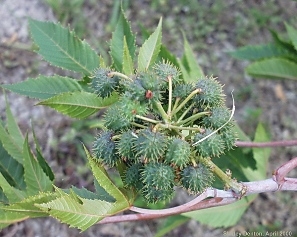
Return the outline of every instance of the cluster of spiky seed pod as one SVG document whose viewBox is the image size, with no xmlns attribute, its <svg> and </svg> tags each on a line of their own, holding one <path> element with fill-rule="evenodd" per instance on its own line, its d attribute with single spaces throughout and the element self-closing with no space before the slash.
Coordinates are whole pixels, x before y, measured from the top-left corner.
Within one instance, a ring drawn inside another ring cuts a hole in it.
<svg viewBox="0 0 297 237">
<path fill-rule="evenodd" d="M 125 178 L 124 182 L 127 187 L 131 187 L 143 194 L 148 202 L 154 202 L 168 200 L 173 196 L 175 186 L 182 187 L 192 194 L 196 194 L 211 186 L 213 179 L 213 171 L 203 163 L 203 159 L 218 157 L 233 147 L 236 139 L 233 121 L 229 121 L 231 112 L 225 105 L 222 87 L 214 77 L 197 78 L 197 82 L 188 83 L 181 77 L 177 68 L 166 62 L 161 62 L 149 70 L 129 77 L 120 73 L 115 72 L 108 68 L 100 68 L 95 71 L 91 84 L 94 93 L 101 97 L 108 97 L 114 92 L 120 95 L 119 100 L 108 108 L 104 115 L 105 128 L 97 137 L 93 145 L 93 152 L 95 156 L 111 168 L 121 161 L 126 165 Z"/>
</svg>

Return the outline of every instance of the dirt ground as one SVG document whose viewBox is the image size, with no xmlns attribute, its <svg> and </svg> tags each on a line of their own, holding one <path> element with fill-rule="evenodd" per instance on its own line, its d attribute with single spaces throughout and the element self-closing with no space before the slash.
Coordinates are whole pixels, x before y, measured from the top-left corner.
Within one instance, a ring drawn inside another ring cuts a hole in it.
<svg viewBox="0 0 297 237">
<path fill-rule="evenodd" d="M 227 96 L 234 89 L 237 110 L 234 117 L 247 134 L 253 135 L 258 120 L 262 121 L 270 130 L 272 140 L 288 140 L 297 138 L 297 82 L 276 80 L 275 81 L 254 79 L 244 74 L 244 68 L 248 63 L 233 59 L 225 52 L 232 50 L 244 44 L 254 44 L 265 43 L 270 39 L 268 31 L 265 27 L 248 29 L 252 34 L 245 32 L 244 25 L 238 26 L 238 18 L 244 22 L 250 20 L 245 9 L 261 9 L 259 19 L 263 16 L 273 14 L 273 19 L 289 20 L 294 18 L 297 12 L 297 3 L 293 1 L 234 1 L 225 1 L 226 15 L 217 9 L 218 15 L 209 16 L 205 14 L 205 21 L 212 23 L 213 30 L 207 31 L 207 27 L 201 28 L 207 32 L 199 38 L 199 33 L 194 32 L 190 24 L 187 7 L 180 8 L 176 7 L 180 1 L 160 1 L 163 8 L 157 8 L 149 1 L 132 1 L 127 11 L 128 17 L 132 22 L 133 30 L 140 31 L 137 21 L 142 22 L 144 26 L 154 29 L 160 16 L 164 16 L 164 28 L 163 43 L 168 46 L 170 50 L 180 56 L 182 52 L 182 35 L 175 30 L 182 27 L 197 55 L 197 59 L 207 74 L 214 74 L 225 85 L 224 89 Z M 42 61 L 41 57 L 30 51 L 31 43 L 27 26 L 27 16 L 41 20 L 57 21 L 57 17 L 50 7 L 41 0 L 0 0 L 0 84 L 20 82 L 29 77 L 35 77 L 40 74 L 47 75 L 74 75 L 53 67 Z M 73 128 L 72 124 L 73 120 L 65 117 L 48 108 L 35 106 L 36 101 L 7 92 L 7 97 L 14 115 L 18 118 L 18 122 L 23 132 L 30 131 L 30 121 L 32 121 L 45 156 L 56 174 L 56 179 L 59 185 L 73 184 L 83 185 L 87 184 L 88 175 L 82 159 L 76 160 L 78 150 L 76 146 L 71 143 Z M 297 193 L 283 192 L 281 193 L 266 193 L 258 196 L 236 226 L 226 229 L 209 227 L 192 220 L 174 230 L 166 236 L 223 236 L 224 232 L 277 230 L 290 231 L 297 233 Z M 119 236 L 154 236 L 157 227 L 161 222 L 160 220 L 102 225 L 96 225 L 82 233 L 50 218 L 28 220 L 14 225 L 0 231 L 0 236 L 33 237 L 41 236 L 52 237 L 63 237 L 78 236 L 85 237 L 100 236 L 104 237 Z M 100 52 L 100 49 L 95 41 L 108 42 L 111 35 L 107 25 L 112 15 L 112 1 L 104 0 L 100 1 L 90 0 L 84 3 L 80 14 L 84 15 L 89 32 L 85 35 L 87 41 Z M 268 168 L 268 175 L 285 161 L 297 156 L 297 147 L 273 149 Z M 0 95 L 0 112 L 1 118 L 5 119 L 5 99 L 1 90 Z M 204 7 L 211 7 L 211 1 L 196 1 Z M 297 177 L 297 170 L 290 172 L 291 177 Z M 283 30 L 283 25 L 275 24 L 279 30 Z M 182 197 L 176 201 L 183 203 Z M 226 101 L 231 106 L 231 101 Z M 217 17 L 216 21 L 211 21 Z"/>
</svg>

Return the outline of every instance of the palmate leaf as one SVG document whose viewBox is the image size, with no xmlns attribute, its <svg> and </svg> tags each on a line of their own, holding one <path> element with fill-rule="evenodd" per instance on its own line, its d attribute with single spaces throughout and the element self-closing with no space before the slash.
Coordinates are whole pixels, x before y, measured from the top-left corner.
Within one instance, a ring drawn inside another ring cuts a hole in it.
<svg viewBox="0 0 297 237">
<path fill-rule="evenodd" d="M 181 60 L 179 60 L 179 66 L 182 72 L 183 77 L 186 83 L 187 82 L 197 82 L 198 79 L 204 77 L 204 74 L 202 70 L 198 64 L 195 56 L 185 36 L 184 37 L 184 54 Z"/>
<path fill-rule="evenodd" d="M 24 189 L 26 185 L 25 186 L 24 177 L 24 170 L 22 164 L 20 163 L 9 155 L 2 145 L 1 141 L 0 144 L 0 171 L 10 185 L 15 187 L 19 189 Z M 1 183 L 0 181 L 0 185 L 1 187 Z"/>
<path fill-rule="evenodd" d="M 124 48 L 125 50 L 125 41 L 126 39 L 127 50 L 129 53 L 131 57 L 132 61 L 133 61 L 135 53 L 136 47 L 135 42 L 136 38 L 135 34 L 132 33 L 130 24 L 126 18 L 124 13 L 121 9 L 119 19 L 115 30 L 112 35 L 112 37 L 110 45 L 110 52 L 113 62 L 114 66 L 116 70 L 122 72 L 123 68 L 123 64 L 125 55 Z"/>
<path fill-rule="evenodd" d="M 38 53 L 43 56 L 45 60 L 46 60 L 52 64 L 59 67 L 88 75 L 92 74 L 92 71 L 99 66 L 99 58 L 96 52 L 84 41 L 82 41 L 76 37 L 74 33 L 68 29 L 63 27 L 59 23 L 57 24 L 50 22 L 43 22 L 31 19 L 29 19 L 29 23 L 30 29 L 34 42 L 38 45 L 39 49 Z"/>
<path fill-rule="evenodd" d="M 288 33 L 290 39 L 296 51 L 297 51 L 297 30 L 291 26 L 289 24 L 285 23 L 285 26 Z"/>
<path fill-rule="evenodd" d="M 41 75 L 35 79 L 31 78 L 27 79 L 29 80 L 24 81 L 14 84 L 1 85 L 2 87 L 11 91 L 15 93 L 33 98 L 44 100 L 62 93 L 69 92 L 77 91 L 81 91 L 82 89 L 77 80 L 67 77 L 57 76 L 59 75 L 51 76 L 45 76 Z"/>
<path fill-rule="evenodd" d="M 111 213 L 114 205 L 115 204 L 100 200 L 94 200 L 82 198 L 78 196 L 74 197 L 75 193 L 68 194 L 57 188 L 56 187 L 56 192 L 58 192 L 60 196 L 52 201 L 42 204 L 35 204 L 41 209 L 48 212 L 50 216 L 58 219 L 62 222 L 70 225 L 70 227 L 75 227 L 80 229 L 83 231 L 96 223 L 110 213 Z"/>
<path fill-rule="evenodd" d="M 162 33 L 162 18 L 161 18 L 158 25 L 156 29 L 144 43 L 141 47 L 139 51 L 138 60 L 138 70 L 139 72 L 147 70 L 155 61 L 157 58 L 161 47 Z"/>
<path fill-rule="evenodd" d="M 27 196 L 25 192 L 20 190 L 16 188 L 11 186 L 7 181 L 5 177 L 0 173 L 0 186 L 3 191 L 5 195 L 8 199 L 10 203 L 12 203 L 17 202 L 22 200 Z"/>
<path fill-rule="evenodd" d="M 118 95 L 114 93 L 109 97 L 104 99 L 94 94 L 83 91 L 77 92 L 68 92 L 55 96 L 43 101 L 39 102 L 38 105 L 45 105 L 50 107 L 56 110 L 61 113 L 69 116 L 75 118 L 83 119 L 108 106 L 109 106 L 118 100 Z"/>
<path fill-rule="evenodd" d="M 19 141 L 15 141 L 11 135 L 6 131 L 1 122 L 1 119 L 0 122 L 0 140 L 2 143 L 2 145 L 9 155 L 22 165 L 23 162 L 22 147 L 19 146 Z"/>
<path fill-rule="evenodd" d="M 183 215 L 194 219 L 204 224 L 214 227 L 228 227 L 236 224 L 254 199 L 258 196 L 256 195 L 252 195 L 245 197 L 238 201 L 229 205 L 201 210 L 196 211 L 182 214 Z M 248 180 L 258 180 L 265 179 L 266 177 L 267 162 L 269 158 L 270 154 L 270 148 L 253 148 L 253 154 L 256 161 L 256 165 L 257 169 L 255 170 L 250 167 L 242 168 L 244 174 Z M 257 128 L 254 141 L 259 142 L 266 142 L 270 140 L 262 125 L 260 123 Z"/>
<path fill-rule="evenodd" d="M 12 205 L 4 206 L 0 207 L 0 209 L 1 209 L 7 212 L 15 212 L 20 214 L 24 214 L 31 218 L 41 217 L 48 216 L 48 213 L 42 210 L 38 207 L 37 208 L 36 204 L 41 204 L 49 202 L 59 197 L 58 193 L 54 192 L 42 192 L 38 194 L 33 196 L 30 196 L 23 200 L 19 202 L 11 204 Z"/>
<path fill-rule="evenodd" d="M 235 58 L 243 60 L 256 60 L 273 57 L 285 57 L 290 55 L 289 51 L 284 48 L 280 47 L 273 43 L 269 43 L 269 44 L 262 45 L 258 45 L 250 46 L 252 45 L 242 47 L 237 50 L 233 52 L 229 52 L 230 55 Z"/>
<path fill-rule="evenodd" d="M 297 63 L 295 63 L 286 59 L 280 58 L 269 58 L 271 59 L 267 59 L 260 61 L 255 62 L 249 65 L 246 69 L 247 73 L 251 75 L 251 76 L 264 78 L 279 79 L 288 79 L 297 80 Z"/>
<path fill-rule="evenodd" d="M 20 222 L 25 220 L 29 218 L 29 217 L 30 216 L 25 213 L 11 212 L 3 210 L 0 210 L 0 230 L 14 223 Z"/>
<path fill-rule="evenodd" d="M 124 43 L 123 56 L 123 60 L 122 67 L 123 65 L 123 70 L 122 70 L 124 74 L 128 75 L 128 76 L 133 74 L 134 72 L 134 64 L 131 56 L 129 50 L 126 39 L 126 37 L 124 37 Z"/>
<path fill-rule="evenodd" d="M 28 135 L 27 135 L 23 146 L 24 166 L 24 176 L 27 187 L 26 191 L 28 195 L 35 195 L 39 193 L 39 192 L 43 192 L 50 191 L 52 188 L 52 182 L 49 178 L 44 172 L 40 166 L 37 160 L 36 160 L 31 152 L 28 142 Z"/>
</svg>

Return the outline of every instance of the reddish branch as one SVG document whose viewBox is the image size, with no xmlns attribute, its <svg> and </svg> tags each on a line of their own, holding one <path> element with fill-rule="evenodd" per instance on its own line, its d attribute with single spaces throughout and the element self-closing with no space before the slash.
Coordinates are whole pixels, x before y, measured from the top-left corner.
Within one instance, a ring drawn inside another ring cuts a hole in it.
<svg viewBox="0 0 297 237">
<path fill-rule="evenodd" d="M 238 141 L 236 142 L 236 146 L 239 147 L 273 147 L 277 147 L 292 146 L 296 146 L 297 144 L 297 140 L 289 140 L 285 141 L 281 141 L 263 142 L 254 142 Z"/>
<path fill-rule="evenodd" d="M 297 167 L 297 157 L 294 158 L 281 166 L 274 172 L 272 178 L 264 180 L 251 182 L 244 182 L 243 184 L 245 187 L 246 191 L 243 196 L 239 197 L 231 190 L 226 191 L 215 189 L 210 188 L 206 190 L 200 195 L 191 201 L 185 204 L 175 207 L 166 209 L 158 210 L 154 210 L 139 208 L 133 206 L 129 209 L 132 211 L 137 212 L 137 214 L 130 214 L 114 216 L 107 217 L 99 222 L 99 224 L 112 223 L 128 221 L 146 220 L 164 217 L 178 214 L 196 210 L 219 206 L 227 205 L 237 201 L 244 196 L 265 192 L 284 191 L 284 190 L 291 191 L 297 191 L 297 178 L 289 178 L 285 177 L 288 173 L 288 172 Z"/>
</svg>

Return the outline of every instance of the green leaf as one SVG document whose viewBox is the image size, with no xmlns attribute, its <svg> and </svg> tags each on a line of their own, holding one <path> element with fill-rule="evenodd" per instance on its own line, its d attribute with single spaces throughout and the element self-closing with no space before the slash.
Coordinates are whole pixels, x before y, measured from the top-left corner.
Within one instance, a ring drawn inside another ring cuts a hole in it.
<svg viewBox="0 0 297 237">
<path fill-rule="evenodd" d="M 250 180 L 254 181 L 266 179 L 266 177 L 267 163 L 271 152 L 271 148 L 252 148 L 254 158 L 256 161 L 256 169 L 252 169 L 248 167 L 243 170 L 246 177 Z M 254 142 L 266 142 L 270 140 L 270 139 L 263 126 L 260 122 L 257 127 L 255 135 Z"/>
<path fill-rule="evenodd" d="M 174 216 L 167 217 L 160 228 L 158 228 L 157 232 L 155 235 L 155 237 L 159 237 L 163 236 L 176 228 L 181 225 L 190 220 L 186 217 L 181 215 L 176 215 Z"/>
<path fill-rule="evenodd" d="M 86 148 L 84 147 L 86 154 L 94 176 L 98 182 L 101 187 L 106 190 L 107 193 L 116 199 L 116 203 L 117 203 L 119 208 L 121 209 L 125 209 L 129 207 L 130 205 L 128 198 L 122 193 L 116 185 L 112 182 L 103 166 L 103 164 L 101 164 L 94 159 L 90 154 Z"/>
<path fill-rule="evenodd" d="M 287 50 L 272 43 L 268 43 L 270 44 L 262 45 L 258 45 L 250 46 L 252 45 L 242 47 L 236 50 L 237 51 L 229 52 L 229 53 L 232 57 L 243 60 L 256 60 L 273 57 L 284 57 L 289 55 L 290 54 Z"/>
<path fill-rule="evenodd" d="M 228 205 L 206 209 L 191 212 L 182 214 L 184 216 L 189 217 L 209 226 L 217 228 L 220 227 L 229 227 L 234 225 L 239 221 L 241 217 L 254 199 L 258 195 L 252 195 L 245 197 L 234 203 Z"/>
<path fill-rule="evenodd" d="M 27 187 L 27 194 L 30 195 L 35 195 L 39 193 L 41 190 L 41 192 L 50 191 L 52 188 L 52 183 L 48 176 L 44 173 L 38 162 L 33 156 L 30 149 L 28 142 L 28 135 L 27 135 L 23 146 L 24 166 L 24 176 Z"/>
<path fill-rule="evenodd" d="M 185 36 L 184 37 L 184 54 L 182 60 L 179 60 L 179 65 L 181 69 L 185 82 L 197 82 L 198 79 L 204 77 L 204 74 L 202 70 L 198 64 L 195 56 Z"/>
<path fill-rule="evenodd" d="M 65 92 L 80 91 L 82 90 L 82 88 L 77 81 L 71 78 L 67 77 L 57 76 L 59 75 L 51 76 L 44 76 L 40 75 L 39 77 L 34 79 L 30 77 L 28 80 L 14 84 L 1 85 L 2 87 L 11 91 L 18 94 L 30 97 L 44 100 L 57 95 Z"/>
<path fill-rule="evenodd" d="M 92 74 L 93 70 L 99 66 L 99 58 L 97 54 L 85 41 L 81 41 L 73 32 L 66 28 L 62 27 L 60 23 L 56 24 L 51 22 L 43 22 L 31 19 L 29 19 L 29 23 L 30 29 L 34 42 L 38 45 L 39 49 L 38 53 L 44 57 L 44 59 L 56 66 L 66 69 L 85 74 L 89 75 Z"/>
<path fill-rule="evenodd" d="M 67 92 L 48 99 L 40 102 L 39 101 L 38 105 L 45 105 L 50 107 L 56 110 L 61 113 L 69 116 L 73 118 L 77 118 L 82 119 L 86 118 L 91 115 L 103 108 L 107 107 L 111 105 L 118 100 L 118 95 L 114 93 L 109 97 L 104 99 L 92 93 L 81 91 L 79 92 Z"/>
<path fill-rule="evenodd" d="M 42 210 L 38 207 L 35 205 L 49 202 L 55 199 L 60 196 L 55 192 L 44 192 L 42 193 L 37 194 L 39 195 L 30 196 L 25 199 L 19 202 L 12 204 L 8 206 L 4 206 L 0 207 L 0 209 L 7 211 L 14 212 L 21 214 L 25 214 L 31 218 L 41 217 L 48 216 L 48 213 Z"/>
<path fill-rule="evenodd" d="M 138 71 L 144 71 L 148 69 L 150 65 L 152 65 L 155 61 L 156 60 L 160 50 L 162 37 L 162 17 L 159 22 L 158 26 L 156 29 L 144 43 L 140 49 L 138 57 Z"/>
<path fill-rule="evenodd" d="M 10 136 L 2 125 L 1 120 L 0 121 L 0 141 L 1 141 L 4 148 L 8 153 L 12 157 L 18 162 L 22 164 L 23 162 L 22 148 L 18 146 L 18 141 L 16 141 Z"/>
<path fill-rule="evenodd" d="M 19 189 L 24 189 L 26 185 L 25 184 L 23 174 L 24 176 L 24 170 L 22 164 L 17 161 L 9 155 L 7 151 L 3 148 L 1 141 L 0 143 L 0 171 L 5 178 L 9 183 L 10 185 Z"/>
<path fill-rule="evenodd" d="M 16 188 L 11 186 L 7 181 L 4 176 L 0 173 L 0 186 L 4 193 L 7 198 L 8 198 L 10 204 L 11 203 L 12 203 L 20 201 L 26 197 L 26 193 Z"/>
<path fill-rule="evenodd" d="M 264 78 L 279 79 L 283 78 L 284 79 L 288 79 L 297 80 L 297 64 L 293 62 L 286 59 L 278 58 L 270 58 L 272 59 L 267 59 L 260 61 L 255 62 L 249 65 L 246 69 L 247 73 L 251 75 L 251 76 Z"/>
<path fill-rule="evenodd" d="M 110 47 L 110 51 L 114 66 L 116 70 L 122 72 L 124 59 L 125 55 L 124 54 L 124 43 L 125 45 L 124 40 L 126 40 L 127 46 L 127 48 L 133 61 L 135 53 L 136 47 L 135 43 L 136 37 L 133 33 L 132 33 L 130 24 L 126 18 L 124 13 L 122 9 L 121 11 L 117 25 L 115 30 L 112 35 L 111 43 Z"/>
<path fill-rule="evenodd" d="M 12 224 L 23 221 L 29 218 L 29 216 L 25 214 L 21 214 L 16 212 L 12 212 L 1 210 L 0 211 L 0 230 Z"/>
<path fill-rule="evenodd" d="M 130 75 L 132 75 L 134 70 L 134 66 L 132 58 L 130 54 L 126 40 L 126 37 L 124 37 L 124 41 L 123 58 L 123 73 L 129 76 Z"/>
<path fill-rule="evenodd" d="M 96 223 L 110 213 L 114 214 L 112 210 L 115 204 L 104 201 L 98 200 L 92 200 L 79 197 L 78 196 L 74 197 L 74 193 L 68 194 L 57 188 L 55 190 L 59 193 L 60 197 L 56 199 L 46 203 L 42 204 L 36 204 L 36 206 L 47 212 L 52 216 L 58 219 L 62 222 L 70 225 L 70 227 L 75 227 L 80 229 L 83 231 Z"/>
<path fill-rule="evenodd" d="M 6 101 L 6 107 L 7 125 L 7 130 L 12 139 L 14 140 L 17 145 L 17 146 L 22 147 L 24 140 L 23 136 L 12 113 L 10 109 L 10 107 L 8 103 L 6 98 L 5 97 Z"/>
<path fill-rule="evenodd" d="M 297 51 L 297 30 L 291 26 L 289 24 L 285 23 L 285 26 L 291 41 L 296 51 Z"/>
</svg>

